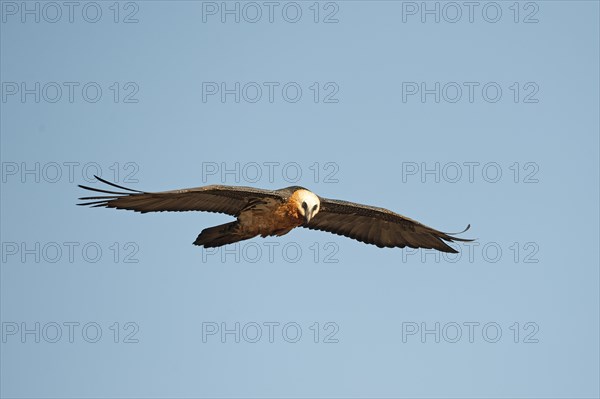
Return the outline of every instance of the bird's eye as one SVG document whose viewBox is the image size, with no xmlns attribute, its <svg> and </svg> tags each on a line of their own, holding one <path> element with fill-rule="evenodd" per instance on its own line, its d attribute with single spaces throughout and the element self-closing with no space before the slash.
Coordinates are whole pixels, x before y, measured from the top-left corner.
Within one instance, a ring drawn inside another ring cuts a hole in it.
<svg viewBox="0 0 600 399">
<path fill-rule="evenodd" d="M 318 206 L 315 204 L 313 207 L 313 211 L 315 211 L 316 210 Z"/>
<path fill-rule="evenodd" d="M 302 208 L 306 210 L 307 208 L 307 203 L 305 202 L 302 203 Z"/>
</svg>

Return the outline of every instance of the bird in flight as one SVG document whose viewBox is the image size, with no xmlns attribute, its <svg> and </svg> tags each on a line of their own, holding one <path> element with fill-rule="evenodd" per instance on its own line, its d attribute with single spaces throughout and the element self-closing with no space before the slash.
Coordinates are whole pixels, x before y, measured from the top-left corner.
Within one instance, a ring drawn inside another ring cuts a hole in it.
<svg viewBox="0 0 600 399">
<path fill-rule="evenodd" d="M 347 237 L 380 247 L 396 247 L 427 248 L 452 253 L 458 252 L 446 243 L 459 241 L 467 242 L 472 240 L 457 237 L 437 230 L 386 209 L 351 202 L 320 197 L 303 187 L 293 186 L 275 190 L 269 190 L 238 186 L 212 185 L 194 188 L 159 192 L 145 192 L 123 187 L 95 176 L 98 181 L 124 191 L 115 191 L 79 185 L 83 189 L 106 194 L 101 196 L 81 197 L 78 205 L 132 210 L 140 213 L 170 211 L 201 211 L 227 214 L 236 217 L 235 221 L 204 229 L 192 244 L 207 247 L 217 247 L 257 237 L 281 236 L 298 227 L 324 231 Z M 465 229 L 457 235 L 469 229 L 470 225 Z"/>
</svg>

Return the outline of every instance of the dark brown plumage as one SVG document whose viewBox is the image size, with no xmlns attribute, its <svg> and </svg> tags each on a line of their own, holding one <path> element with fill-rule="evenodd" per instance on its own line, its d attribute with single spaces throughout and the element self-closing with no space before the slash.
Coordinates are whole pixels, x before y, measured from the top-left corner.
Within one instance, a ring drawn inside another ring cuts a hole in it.
<svg viewBox="0 0 600 399">
<path fill-rule="evenodd" d="M 344 201 L 318 197 L 306 189 L 296 186 L 275 190 L 265 190 L 248 187 L 215 185 L 186 189 L 151 193 L 134 190 L 111 183 L 96 176 L 100 182 L 125 191 L 118 192 L 79 185 L 83 189 L 109 195 L 81 197 L 84 202 L 77 205 L 133 210 L 141 213 L 169 211 L 201 211 L 223 213 L 236 217 L 235 221 L 203 230 L 193 244 L 208 247 L 216 247 L 258 236 L 284 235 L 296 227 L 326 231 L 380 247 L 391 247 L 432 248 L 445 252 L 458 252 L 445 243 L 457 241 L 472 241 L 444 233 L 386 209 Z"/>
</svg>

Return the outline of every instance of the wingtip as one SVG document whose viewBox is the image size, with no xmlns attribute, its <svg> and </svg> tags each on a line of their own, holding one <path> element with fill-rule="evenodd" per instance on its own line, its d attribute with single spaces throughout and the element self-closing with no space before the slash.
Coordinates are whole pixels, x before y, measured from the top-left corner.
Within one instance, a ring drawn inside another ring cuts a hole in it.
<svg viewBox="0 0 600 399">
<path fill-rule="evenodd" d="M 99 181 L 106 184 L 111 186 L 117 188 L 131 192 L 142 193 L 144 192 L 142 191 L 133 189 L 122 186 L 108 181 L 96 175 L 93 176 Z"/>
<path fill-rule="evenodd" d="M 453 233 L 446 233 L 444 234 L 451 235 L 457 235 L 465 233 L 467 231 L 472 227 L 470 226 L 472 225 L 468 224 L 465 229 L 459 232 Z"/>
<path fill-rule="evenodd" d="M 446 237 L 443 237 L 444 240 L 452 242 L 471 242 L 477 240 L 475 239 L 471 239 L 456 237 L 456 235 L 459 235 L 464 233 L 470 229 L 471 225 L 469 224 L 468 224 L 465 229 L 459 232 L 455 233 L 444 233 Z"/>
<path fill-rule="evenodd" d="M 460 234 L 464 233 L 470 229 L 471 228 L 471 224 L 469 223 L 464 230 L 458 233 L 455 234 Z"/>
</svg>

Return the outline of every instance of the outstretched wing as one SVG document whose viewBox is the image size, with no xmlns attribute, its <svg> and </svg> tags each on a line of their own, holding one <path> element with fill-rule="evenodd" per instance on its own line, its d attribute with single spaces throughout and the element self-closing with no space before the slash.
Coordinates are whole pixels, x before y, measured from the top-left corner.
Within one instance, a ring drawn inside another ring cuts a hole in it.
<svg viewBox="0 0 600 399">
<path fill-rule="evenodd" d="M 284 199 L 282 193 L 275 191 L 258 189 L 240 186 L 239 187 L 215 185 L 186 189 L 160 192 L 145 192 L 131 189 L 117 185 L 95 176 L 98 181 L 125 191 L 112 191 L 80 185 L 78 186 L 84 189 L 109 195 L 84 197 L 78 198 L 84 202 L 77 205 L 96 207 L 102 207 L 131 210 L 143 213 L 150 212 L 173 211 L 202 211 L 228 214 L 237 217 L 240 211 L 246 207 L 251 201 L 264 198 Z"/>
<path fill-rule="evenodd" d="M 416 221 L 382 208 L 375 207 L 339 200 L 320 198 L 321 202 L 320 210 L 308 224 L 302 226 L 314 230 L 320 230 L 348 237 L 366 243 L 375 245 L 379 247 L 390 247 L 433 248 L 444 252 L 457 253 L 445 241 L 449 242 L 460 241 L 466 242 L 472 240 L 457 238 L 424 225 Z M 469 225 L 463 232 L 469 229 Z"/>
</svg>

